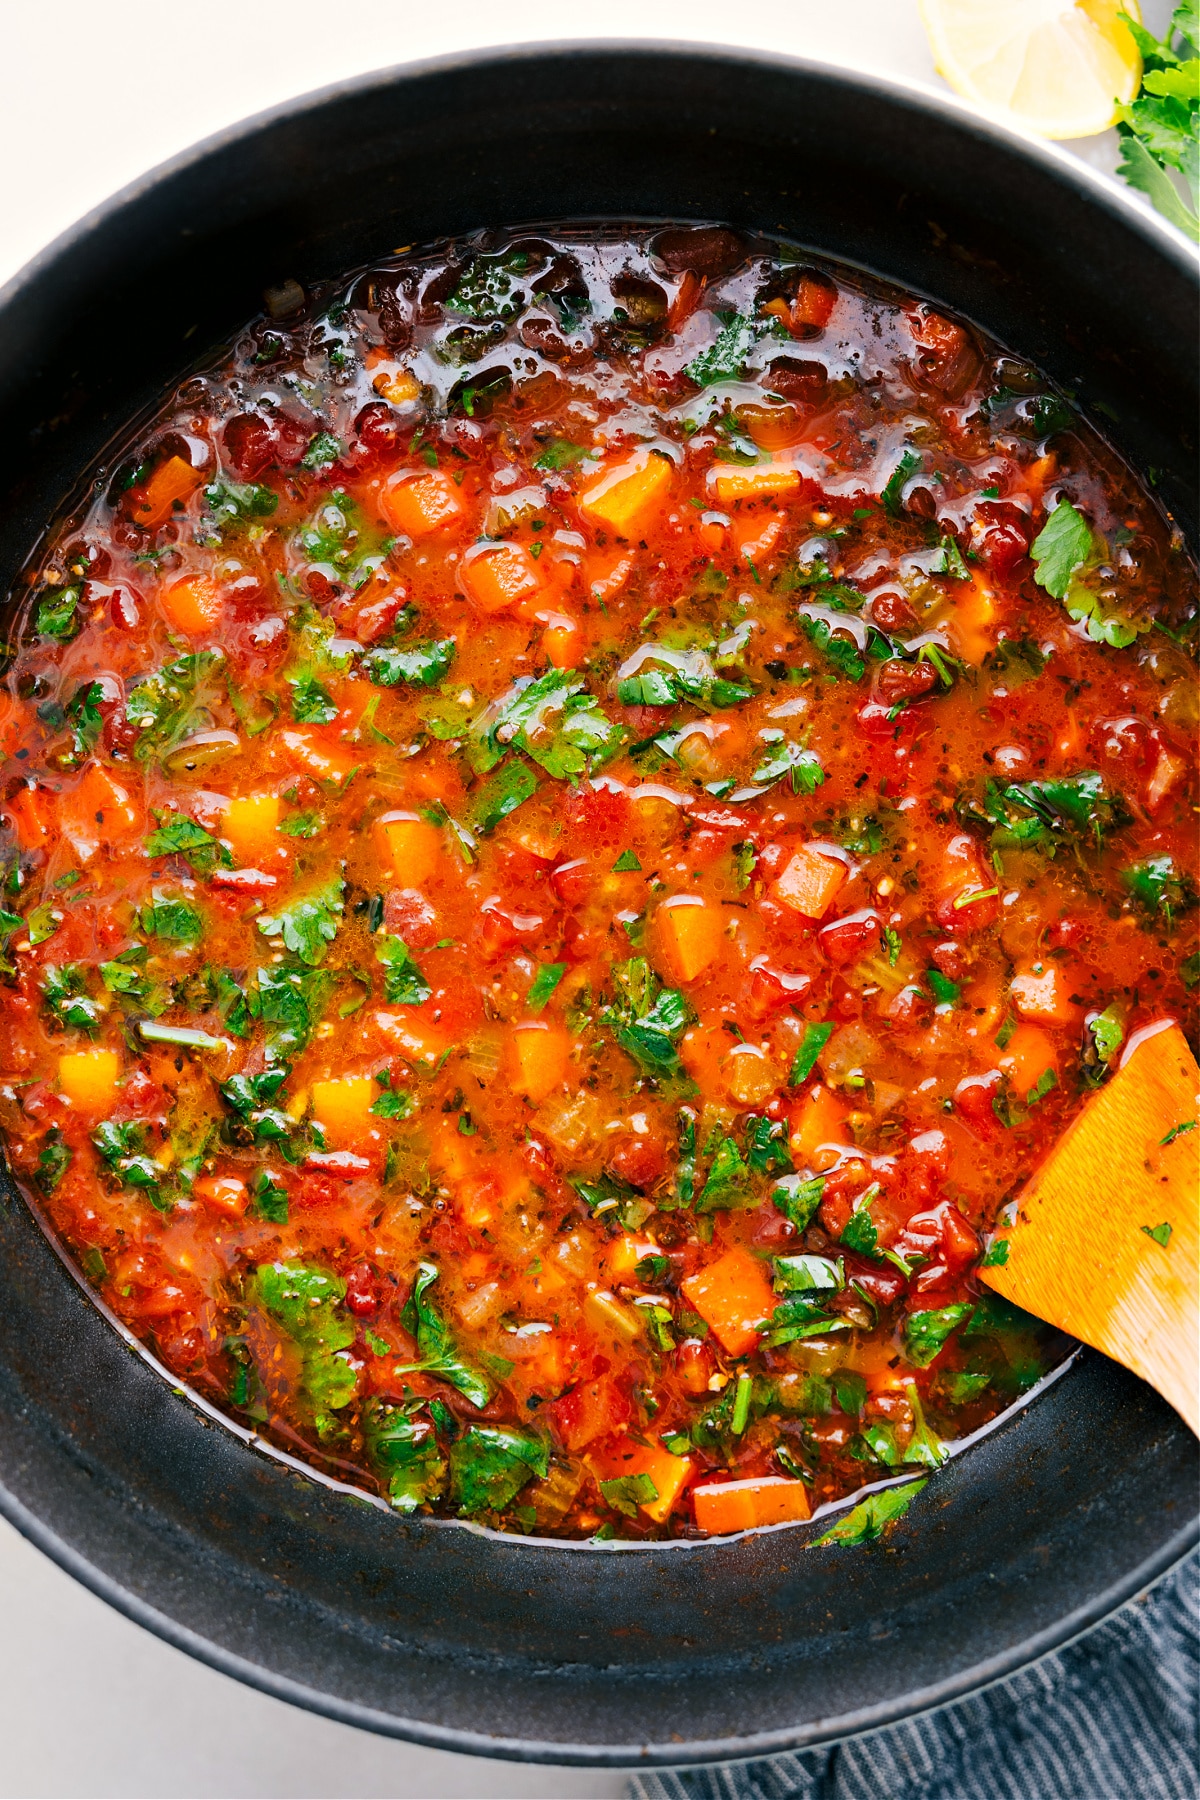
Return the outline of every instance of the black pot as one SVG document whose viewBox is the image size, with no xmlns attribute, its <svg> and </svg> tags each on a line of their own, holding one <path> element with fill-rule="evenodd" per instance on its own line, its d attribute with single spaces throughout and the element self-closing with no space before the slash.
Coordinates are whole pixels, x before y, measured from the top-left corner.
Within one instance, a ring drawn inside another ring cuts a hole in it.
<svg viewBox="0 0 1200 1800">
<path fill-rule="evenodd" d="M 0 1506 L 37 1545 L 128 1615 L 228 1673 L 345 1721 L 448 1748 L 558 1762 L 673 1763 L 745 1756 L 837 1737 L 900 1718 L 1000 1677 L 1085 1629 L 1163 1572 L 1195 1542 L 1196 1444 L 1171 1410 L 1139 1382 L 1092 1354 L 940 1474 L 881 1546 L 811 1549 L 809 1527 L 704 1544 L 595 1547 L 508 1540 L 465 1525 L 401 1519 L 260 1452 L 185 1397 L 97 1310 L 10 1186 L 0 1210 Z M 817 67 L 739 52 L 608 45 L 502 52 L 366 77 L 224 134 L 127 191 L 47 252 L 0 298 L 0 570 L 8 582 L 111 438 L 259 306 L 264 286 L 337 274 L 394 247 L 482 227 L 589 218 L 721 220 L 781 233 L 922 292 L 968 316 L 1074 391 L 1187 527 L 1192 527 L 1198 336 L 1196 260 L 1164 224 L 1056 152 L 1029 146 L 945 103 Z"/>
</svg>

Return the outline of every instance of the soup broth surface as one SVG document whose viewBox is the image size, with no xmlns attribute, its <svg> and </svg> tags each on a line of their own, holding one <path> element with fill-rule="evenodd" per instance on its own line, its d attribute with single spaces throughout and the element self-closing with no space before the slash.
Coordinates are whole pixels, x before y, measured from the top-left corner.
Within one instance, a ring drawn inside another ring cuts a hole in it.
<svg viewBox="0 0 1200 1800">
<path fill-rule="evenodd" d="M 728 228 L 667 227 L 491 235 L 398 257 L 311 293 L 285 283 L 240 338 L 170 396 L 36 557 L 0 699 L 4 1010 L 0 1118 L 12 1167 L 99 1296 L 180 1380 L 284 1450 L 393 1504 L 539 1536 L 679 1537 L 795 1519 L 887 1478 L 928 1473 L 1060 1360 L 1066 1343 L 980 1284 L 979 1263 L 1003 1260 L 1014 1196 L 1142 1026 L 1170 1015 L 1196 1036 L 1194 567 L 1155 499 L 1034 369 L 924 301 Z"/>
</svg>

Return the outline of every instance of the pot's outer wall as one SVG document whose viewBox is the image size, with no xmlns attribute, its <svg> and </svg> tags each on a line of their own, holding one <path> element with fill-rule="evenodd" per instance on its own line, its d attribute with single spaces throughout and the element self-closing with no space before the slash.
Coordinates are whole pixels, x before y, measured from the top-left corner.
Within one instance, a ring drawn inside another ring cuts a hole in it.
<svg viewBox="0 0 1200 1800">
<path fill-rule="evenodd" d="M 1001 1675 L 1096 1620 L 1166 1568 L 1195 1540 L 1195 1440 L 1151 1390 L 1091 1354 L 1038 1401 L 939 1475 L 881 1547 L 811 1550 L 803 1527 L 723 1543 L 614 1552 L 500 1541 L 457 1527 L 396 1519 L 268 1461 L 185 1404 L 105 1323 L 10 1189 L 0 1208 L 0 1501 L 9 1517 L 67 1567 L 142 1622 L 233 1674 L 351 1722 L 449 1747 L 557 1761 L 680 1763 L 810 1743 L 906 1715 Z M 1195 265 L 1184 245 L 1092 181 L 945 106 L 827 71 L 735 53 L 612 46 L 514 53 L 369 78 L 230 134 L 131 191 L 50 252 L 0 299 L 0 580 L 5 587 L 108 439 L 259 306 L 264 285 L 331 275 L 397 247 L 488 225 L 595 217 L 720 219 L 780 232 L 942 299 L 1105 409 L 1105 427 L 1186 520 L 1193 490 L 1198 338 Z"/>
</svg>

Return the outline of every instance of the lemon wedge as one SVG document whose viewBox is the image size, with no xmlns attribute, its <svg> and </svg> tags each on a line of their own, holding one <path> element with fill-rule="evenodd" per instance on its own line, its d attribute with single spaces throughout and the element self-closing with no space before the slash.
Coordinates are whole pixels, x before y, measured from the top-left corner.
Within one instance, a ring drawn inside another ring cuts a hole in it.
<svg viewBox="0 0 1200 1800">
<path fill-rule="evenodd" d="M 1138 0 L 919 0 L 921 14 L 939 72 L 959 95 L 1013 127 L 1047 138 L 1064 139 L 1093 135 L 1115 124 L 1118 106 L 1132 102 L 1141 84 L 1142 61 L 1133 37 L 1119 16 L 1123 11 L 1140 23 Z"/>
</svg>

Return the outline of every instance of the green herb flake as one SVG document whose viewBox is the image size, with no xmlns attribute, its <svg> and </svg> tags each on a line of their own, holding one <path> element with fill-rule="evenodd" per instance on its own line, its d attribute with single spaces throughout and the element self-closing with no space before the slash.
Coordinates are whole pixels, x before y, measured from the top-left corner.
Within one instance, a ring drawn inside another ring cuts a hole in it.
<svg viewBox="0 0 1200 1800">
<path fill-rule="evenodd" d="M 910 1312 L 905 1318 L 903 1331 L 905 1354 L 909 1362 L 916 1368 L 928 1367 L 943 1348 L 954 1331 L 970 1320 L 974 1309 L 970 1304 L 959 1302 L 937 1309 Z"/>
<path fill-rule="evenodd" d="M 887 1488 L 870 1495 L 850 1512 L 812 1542 L 812 1547 L 839 1544 L 853 1546 L 871 1542 L 881 1537 L 886 1526 L 906 1513 L 912 1502 L 927 1484 L 927 1477 L 901 1487 Z"/>
<path fill-rule="evenodd" d="M 832 1022 L 816 1024 L 807 1024 L 794 1058 L 789 1076 L 789 1086 L 796 1087 L 802 1085 L 811 1074 L 821 1053 L 833 1032 L 834 1026 Z"/>
<path fill-rule="evenodd" d="M 391 688 L 400 685 L 430 688 L 437 686 L 448 674 L 457 650 L 456 640 L 450 639 L 430 640 L 401 647 L 383 647 L 371 650 L 363 658 L 362 667 L 370 680 L 380 686 Z"/>
<path fill-rule="evenodd" d="M 457 1388 L 475 1407 L 482 1408 L 488 1404 L 494 1393 L 493 1384 L 483 1372 L 459 1352 L 450 1329 L 442 1315 L 428 1297 L 428 1290 L 439 1279 L 439 1271 L 435 1264 L 424 1262 L 419 1265 L 410 1298 L 402 1316 L 405 1325 L 415 1337 L 421 1361 L 395 1370 L 396 1375 L 412 1372 L 429 1373 Z"/>
<path fill-rule="evenodd" d="M 562 979 L 566 969 L 566 964 L 540 965 L 526 997 L 526 1007 L 528 1011 L 536 1013 L 542 1011 L 554 993 Z"/>
<path fill-rule="evenodd" d="M 545 1441 L 507 1427 L 471 1425 L 450 1448 L 450 1492 L 461 1517 L 486 1510 L 494 1513 L 503 1510 L 534 1477 L 545 1479 L 550 1461 Z"/>
<path fill-rule="evenodd" d="M 1168 1247 L 1173 1231 L 1173 1227 L 1171 1223 L 1165 1221 L 1152 1227 L 1147 1225 L 1140 1226 L 1140 1231 L 1164 1249 Z"/>
<path fill-rule="evenodd" d="M 344 908 L 345 880 L 340 870 L 321 885 L 294 899 L 276 914 L 260 916 L 257 921 L 259 931 L 268 939 L 281 939 L 286 948 L 308 966 L 315 967 L 323 961 L 328 947 L 335 939 Z"/>
<path fill-rule="evenodd" d="M 401 938 L 385 933 L 378 937 L 376 945 L 376 958 L 384 967 L 384 991 L 386 1000 L 392 1004 L 418 1006 L 430 998 L 433 990 Z"/>
</svg>

